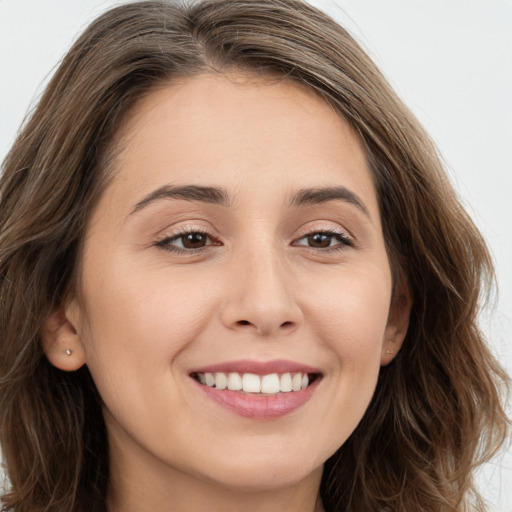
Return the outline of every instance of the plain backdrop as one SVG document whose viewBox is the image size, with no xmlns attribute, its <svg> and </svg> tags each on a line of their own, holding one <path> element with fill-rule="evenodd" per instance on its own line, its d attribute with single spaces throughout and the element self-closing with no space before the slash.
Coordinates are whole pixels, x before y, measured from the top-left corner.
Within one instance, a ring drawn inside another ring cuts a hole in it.
<svg viewBox="0 0 512 512">
<path fill-rule="evenodd" d="M 352 32 L 381 68 L 400 95 L 430 132 L 443 154 L 447 169 L 463 200 L 491 247 L 498 270 L 499 294 L 494 310 L 481 319 L 495 352 L 508 371 L 512 374 L 512 176 L 511 167 L 512 127 L 512 0 L 310 0 L 313 4 L 327 11 Z M 104 0 L 0 0 L 0 161 L 4 158 L 28 109 L 33 106 L 52 71 L 74 39 L 96 15 L 119 2 Z M 512 454 L 510 448 L 505 455 L 486 466 L 479 476 L 479 484 L 493 512 L 512 512 Z"/>
</svg>

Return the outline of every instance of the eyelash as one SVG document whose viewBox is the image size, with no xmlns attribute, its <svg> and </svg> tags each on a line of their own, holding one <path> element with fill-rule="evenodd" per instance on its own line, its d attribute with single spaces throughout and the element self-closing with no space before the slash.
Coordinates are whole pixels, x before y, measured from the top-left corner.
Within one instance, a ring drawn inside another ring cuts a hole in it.
<svg viewBox="0 0 512 512">
<path fill-rule="evenodd" d="M 205 250 L 212 246 L 221 245 L 209 231 L 203 227 L 199 229 L 196 229 L 189 227 L 179 230 L 174 234 L 156 242 L 156 246 L 166 251 L 178 254 L 186 254 L 184 255 L 196 254 Z M 193 235 L 196 234 L 206 236 L 211 241 L 215 242 L 198 248 L 182 248 L 170 245 L 170 243 L 181 239 L 183 243 L 183 238 L 189 235 Z"/>
<path fill-rule="evenodd" d="M 209 231 L 203 228 L 197 229 L 189 228 L 185 228 L 176 233 L 156 242 L 155 245 L 163 250 L 177 254 L 182 254 L 186 255 L 197 254 L 206 250 L 210 247 L 222 245 Z M 333 229 L 323 229 L 312 231 L 293 241 L 292 245 L 304 247 L 315 252 L 319 251 L 323 253 L 336 252 L 355 247 L 353 240 L 344 232 Z M 186 248 L 170 245 L 171 243 L 181 239 L 183 244 L 183 238 L 189 235 L 199 235 L 206 236 L 210 243 L 204 246 L 196 248 Z M 297 242 L 316 235 L 323 235 L 329 237 L 331 242 L 334 237 L 339 243 L 332 247 L 318 248 L 312 247 L 305 244 L 300 244 Z"/>
<path fill-rule="evenodd" d="M 321 229 L 312 231 L 299 238 L 294 241 L 294 245 L 302 246 L 315 251 L 319 250 L 323 253 L 330 252 L 336 252 L 346 250 L 347 248 L 351 248 L 356 247 L 351 237 L 348 236 L 345 232 L 332 229 Z M 297 243 L 298 241 L 306 239 L 315 235 L 323 235 L 329 237 L 332 242 L 333 238 L 338 240 L 339 243 L 334 246 L 330 247 L 322 248 L 317 248 Z"/>
</svg>

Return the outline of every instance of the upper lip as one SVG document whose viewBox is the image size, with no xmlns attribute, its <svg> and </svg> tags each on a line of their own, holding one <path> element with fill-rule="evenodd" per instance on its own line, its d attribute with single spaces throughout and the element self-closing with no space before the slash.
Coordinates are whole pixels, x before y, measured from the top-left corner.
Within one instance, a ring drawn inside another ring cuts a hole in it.
<svg viewBox="0 0 512 512">
<path fill-rule="evenodd" d="M 234 372 L 241 373 L 252 373 L 258 375 L 263 375 L 275 373 L 321 373 L 319 369 L 298 362 L 282 359 L 270 360 L 272 361 L 238 360 L 228 361 L 195 368 L 190 372 L 191 374 L 200 373 L 214 373 L 219 372 L 230 373 Z"/>
</svg>

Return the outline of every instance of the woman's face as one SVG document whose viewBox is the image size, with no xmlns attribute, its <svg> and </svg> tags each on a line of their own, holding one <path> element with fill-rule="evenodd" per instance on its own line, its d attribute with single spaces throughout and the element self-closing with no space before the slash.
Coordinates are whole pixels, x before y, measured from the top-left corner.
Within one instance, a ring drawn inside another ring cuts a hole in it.
<svg viewBox="0 0 512 512">
<path fill-rule="evenodd" d="M 76 331 L 79 348 L 70 357 L 77 366 L 85 361 L 102 396 L 113 464 L 125 472 L 134 467 L 167 475 L 186 475 L 226 486 L 263 490 L 288 485 L 321 473 L 322 464 L 349 437 L 364 414 L 374 391 L 380 366 L 389 362 L 399 347 L 408 321 L 402 298 L 392 301 L 392 280 L 381 227 L 376 193 L 359 139 L 349 125 L 322 100 L 293 82 L 269 83 L 258 77 L 204 75 L 158 90 L 141 101 L 122 131 L 114 176 L 94 210 L 87 230 L 82 264 L 80 295 L 65 307 L 66 322 Z"/>
</svg>

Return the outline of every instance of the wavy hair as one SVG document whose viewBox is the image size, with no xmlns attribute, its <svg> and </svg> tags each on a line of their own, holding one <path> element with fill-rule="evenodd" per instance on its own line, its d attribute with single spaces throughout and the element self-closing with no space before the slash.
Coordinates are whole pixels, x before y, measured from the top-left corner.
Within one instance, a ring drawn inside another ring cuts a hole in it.
<svg viewBox="0 0 512 512">
<path fill-rule="evenodd" d="M 54 308 L 76 287 L 81 248 L 88 215 L 111 174 L 116 148 L 116 134 L 135 102 L 156 88 L 182 78 L 236 69 L 296 81 L 320 95 L 355 128 L 364 144 L 378 195 L 384 234 L 393 275 L 406 274 L 413 299 L 409 331 L 401 351 L 391 364 L 381 369 L 375 395 L 362 421 L 344 445 L 326 462 L 320 491 L 326 512 L 426 511 L 431 512 L 485 510 L 472 479 L 474 467 L 490 458 L 507 437 L 509 424 L 501 401 L 508 379 L 489 350 L 476 322 L 479 309 L 493 282 L 492 263 L 484 241 L 460 203 L 445 174 L 434 144 L 354 39 L 332 19 L 301 0 L 209 0 L 187 4 L 158 1 L 131 3 L 108 11 L 91 24 L 66 55 L 4 161 L 0 189 L 0 436 L 10 487 L 2 498 L 4 512 L 102 512 L 109 482 L 108 447 L 100 399 L 86 367 L 68 374 L 51 366 L 42 349 L 39 331 Z"/>
</svg>

